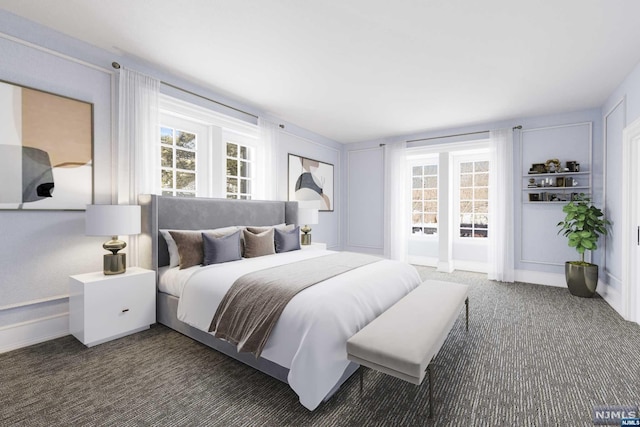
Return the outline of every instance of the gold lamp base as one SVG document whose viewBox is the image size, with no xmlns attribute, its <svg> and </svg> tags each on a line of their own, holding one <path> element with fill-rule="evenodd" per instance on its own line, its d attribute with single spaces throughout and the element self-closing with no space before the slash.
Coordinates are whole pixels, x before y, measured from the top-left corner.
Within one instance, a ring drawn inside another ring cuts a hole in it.
<svg viewBox="0 0 640 427">
<path fill-rule="evenodd" d="M 303 233 L 301 236 L 301 245 L 310 245 L 311 243 L 311 235 L 310 233 L 312 229 L 307 225 L 306 225 L 300 229 Z"/>
<path fill-rule="evenodd" d="M 121 274 L 126 272 L 126 253 L 117 253 L 115 254 L 105 254 L 103 260 L 103 270 L 105 275 L 114 275 Z"/>
<path fill-rule="evenodd" d="M 301 235 L 301 245 L 310 245 L 311 243 L 311 234 L 309 233 L 305 233 Z"/>
<path fill-rule="evenodd" d="M 104 243 L 103 248 L 113 253 L 111 254 L 105 254 L 103 260 L 103 270 L 105 275 L 115 275 L 125 273 L 126 269 L 126 254 L 117 252 L 126 247 L 126 242 L 118 240 L 117 236 L 113 236 L 111 240 Z"/>
</svg>

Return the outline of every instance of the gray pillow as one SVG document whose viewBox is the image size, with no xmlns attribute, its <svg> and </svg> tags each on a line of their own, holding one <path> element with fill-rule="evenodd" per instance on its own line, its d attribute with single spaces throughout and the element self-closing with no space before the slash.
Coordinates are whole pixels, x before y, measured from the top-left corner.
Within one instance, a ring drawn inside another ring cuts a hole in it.
<svg viewBox="0 0 640 427">
<path fill-rule="evenodd" d="M 224 237 L 219 237 L 212 233 L 202 232 L 204 259 L 203 265 L 208 265 L 222 263 L 241 259 L 240 230 Z"/>
<path fill-rule="evenodd" d="M 276 253 L 289 252 L 287 251 L 299 250 L 301 249 L 300 244 L 300 238 L 299 225 L 290 231 L 282 231 L 276 228 L 274 237 L 275 241 L 275 247 Z"/>
<path fill-rule="evenodd" d="M 245 244 L 244 253 L 244 257 L 249 258 L 262 256 L 266 255 L 275 254 L 274 239 L 274 228 L 269 228 L 271 229 L 258 234 L 254 234 L 247 230 L 243 230 Z"/>
</svg>

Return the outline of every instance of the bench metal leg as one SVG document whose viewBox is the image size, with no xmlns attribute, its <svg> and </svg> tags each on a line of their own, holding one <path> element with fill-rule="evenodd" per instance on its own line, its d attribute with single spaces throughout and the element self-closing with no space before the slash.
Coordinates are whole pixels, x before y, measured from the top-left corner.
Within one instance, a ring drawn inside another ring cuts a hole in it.
<svg viewBox="0 0 640 427">
<path fill-rule="evenodd" d="M 359 380 L 360 392 L 360 396 L 362 399 L 363 387 L 363 373 L 364 367 L 362 366 L 360 366 L 359 371 Z"/>
<path fill-rule="evenodd" d="M 427 367 L 428 378 L 429 384 L 429 391 L 428 389 L 429 397 L 429 413 L 428 418 L 431 419 L 433 415 L 433 402 L 432 393 L 433 389 L 432 368 L 430 363 Z"/>
<path fill-rule="evenodd" d="M 467 297 L 465 301 L 466 309 L 466 330 L 468 333 L 469 327 L 469 298 Z"/>
</svg>

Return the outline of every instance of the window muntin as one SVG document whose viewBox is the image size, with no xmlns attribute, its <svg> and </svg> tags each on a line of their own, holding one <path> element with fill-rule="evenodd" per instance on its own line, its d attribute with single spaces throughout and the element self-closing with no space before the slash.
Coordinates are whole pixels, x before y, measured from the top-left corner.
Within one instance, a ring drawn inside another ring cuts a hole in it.
<svg viewBox="0 0 640 427">
<path fill-rule="evenodd" d="M 189 197 L 195 197 L 197 190 L 196 179 L 198 171 L 196 165 L 198 141 L 197 134 L 188 131 L 166 126 L 161 126 L 160 133 L 161 155 L 161 186 L 163 195 Z"/>
<path fill-rule="evenodd" d="M 463 161 L 459 163 L 459 234 L 461 238 L 479 238 L 483 239 L 488 237 L 488 226 L 489 214 L 488 210 L 489 178 L 489 161 L 485 159 L 477 159 L 479 160 Z"/>
<path fill-rule="evenodd" d="M 438 164 L 433 162 L 411 165 L 412 179 L 411 191 L 412 197 L 412 212 L 411 233 L 413 236 L 436 235 L 438 232 Z"/>
<path fill-rule="evenodd" d="M 226 197 L 230 199 L 243 199 L 247 200 L 252 198 L 252 189 L 253 185 L 251 172 L 253 168 L 252 162 L 251 147 L 232 142 L 226 142 Z"/>
</svg>

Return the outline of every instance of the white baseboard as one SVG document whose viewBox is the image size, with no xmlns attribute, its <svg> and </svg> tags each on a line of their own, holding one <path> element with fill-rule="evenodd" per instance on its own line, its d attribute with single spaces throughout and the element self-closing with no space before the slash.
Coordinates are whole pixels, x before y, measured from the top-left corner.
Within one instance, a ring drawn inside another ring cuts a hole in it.
<svg viewBox="0 0 640 427">
<path fill-rule="evenodd" d="M 431 267 L 437 267 L 438 263 L 438 258 L 436 257 L 414 256 L 410 255 L 408 257 L 408 261 L 410 264 Z"/>
<path fill-rule="evenodd" d="M 622 304 L 622 298 L 620 290 L 622 287 L 621 281 L 614 276 L 605 272 L 608 283 L 615 283 L 615 286 L 610 285 L 601 280 L 598 281 L 597 292 L 612 308 L 627 320 L 631 320 L 625 316 L 624 308 Z"/>
<path fill-rule="evenodd" d="M 447 273 L 451 273 L 454 271 L 454 267 L 453 262 L 449 263 L 450 262 L 438 261 L 437 266 L 437 271 L 440 272 Z"/>
<path fill-rule="evenodd" d="M 457 270 L 484 273 L 488 273 L 488 267 L 487 263 L 483 262 L 471 261 L 455 260 L 453 261 L 454 269 Z"/>
<path fill-rule="evenodd" d="M 68 312 L 10 325 L 0 328 L 0 353 L 6 352 L 69 335 L 69 315 Z"/>
<path fill-rule="evenodd" d="M 514 275 L 515 281 L 520 282 L 537 284 L 558 287 L 566 287 L 566 282 L 564 274 L 552 273 L 527 270 L 515 270 Z"/>
</svg>

